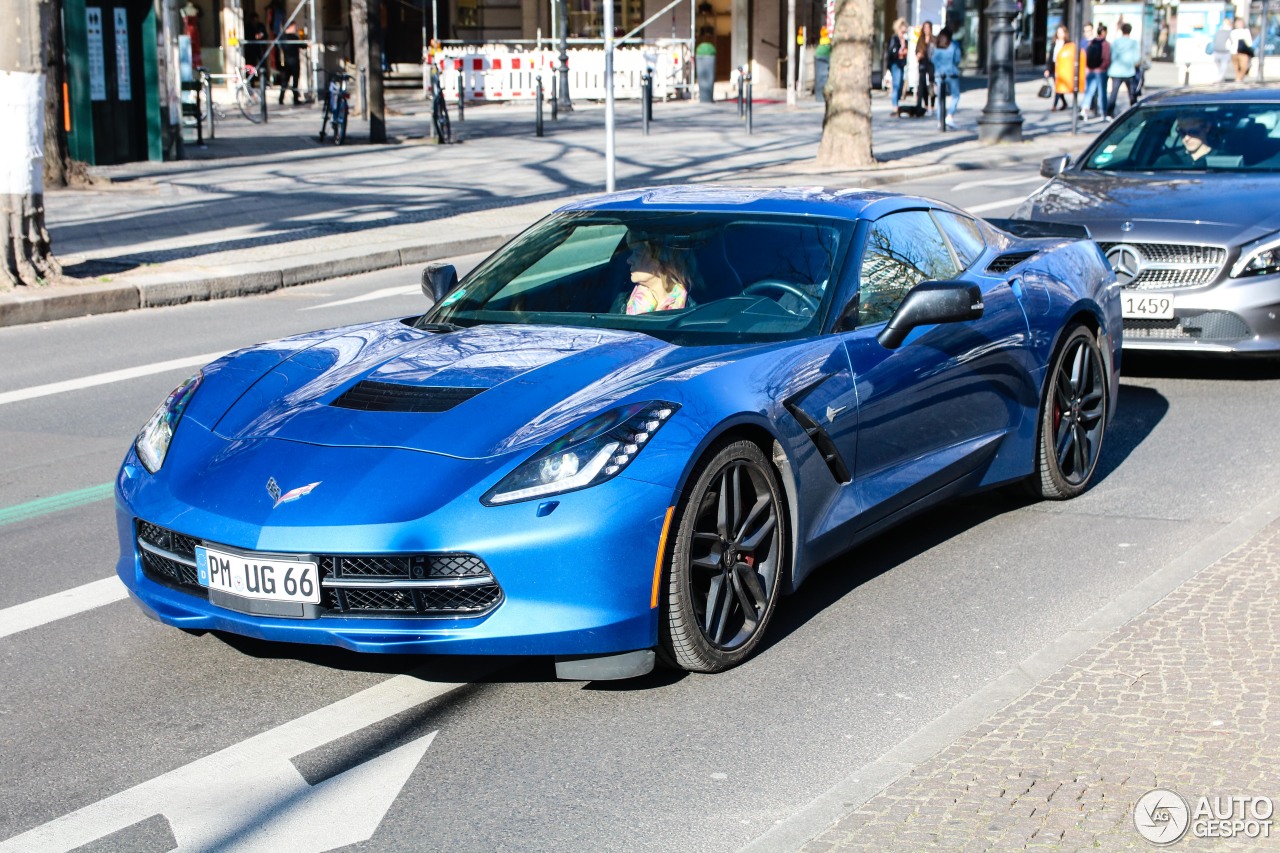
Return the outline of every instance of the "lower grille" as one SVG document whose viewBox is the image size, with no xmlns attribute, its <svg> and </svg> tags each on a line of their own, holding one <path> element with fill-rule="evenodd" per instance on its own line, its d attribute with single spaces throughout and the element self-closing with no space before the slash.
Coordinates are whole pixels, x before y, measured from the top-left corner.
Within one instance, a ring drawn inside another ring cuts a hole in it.
<svg viewBox="0 0 1280 853">
<path fill-rule="evenodd" d="M 1170 320 L 1127 319 L 1123 320 L 1123 333 L 1126 338 L 1135 339 L 1185 340 L 1198 340 L 1218 342 L 1232 342 L 1249 339 L 1253 334 L 1244 320 L 1231 312 L 1211 311 L 1195 315 L 1180 317 Z"/>
<path fill-rule="evenodd" d="M 321 605 L 326 613 L 354 616 L 476 616 L 496 607 L 504 597 L 501 588 L 482 559 L 472 554 L 415 554 L 411 555 L 320 555 L 317 559 L 322 588 Z M 203 541 L 138 519 L 135 526 L 144 575 L 153 580 L 207 598 L 208 590 L 197 582 L 194 548 Z"/>
</svg>

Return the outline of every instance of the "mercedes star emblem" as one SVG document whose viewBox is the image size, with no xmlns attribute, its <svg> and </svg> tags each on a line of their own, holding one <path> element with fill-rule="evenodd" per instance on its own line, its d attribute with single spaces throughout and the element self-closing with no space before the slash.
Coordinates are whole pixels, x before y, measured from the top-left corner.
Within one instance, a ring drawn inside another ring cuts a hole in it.
<svg viewBox="0 0 1280 853">
<path fill-rule="evenodd" d="M 1141 258 L 1137 249 L 1131 246 L 1122 244 L 1114 247 L 1107 252 L 1106 257 L 1112 268 L 1121 287 L 1127 287 L 1138 277 L 1142 270 Z"/>
</svg>

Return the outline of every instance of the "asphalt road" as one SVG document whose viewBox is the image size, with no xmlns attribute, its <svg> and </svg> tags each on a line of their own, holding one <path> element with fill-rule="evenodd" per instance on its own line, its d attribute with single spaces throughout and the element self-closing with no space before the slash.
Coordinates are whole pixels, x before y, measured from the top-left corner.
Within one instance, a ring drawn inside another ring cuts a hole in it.
<svg viewBox="0 0 1280 853">
<path fill-rule="evenodd" d="M 110 577 L 116 560 L 112 509 L 104 491 L 141 422 L 194 367 L 165 364 L 297 331 L 418 312 L 417 271 L 404 268 L 259 296 L 0 330 L 0 685 L 0 840 L 42 827 L 59 843 L 13 839 L 0 849 L 170 850 L 184 833 L 204 831 L 215 849 L 322 849 L 359 838 L 362 820 L 377 830 L 361 850 L 734 850 L 757 838 L 1188 549 L 1275 493 L 1280 473 L 1274 413 L 1280 409 L 1280 369 L 1131 358 L 1096 488 L 1069 503 L 1029 504 L 1000 492 L 928 513 L 827 566 L 784 604 L 758 657 L 714 678 L 657 673 L 628 683 L 556 682 L 549 660 L 376 657 L 184 633 L 150 622 L 126 599 L 13 632 L 5 629 L 23 604 Z M 1036 183 L 1028 173 L 971 173 L 898 187 L 956 199 L 986 215 L 1005 215 Z M 333 795 L 322 807 L 286 784 L 289 774 Z M 147 366 L 132 377 L 102 383 L 102 373 Z M 318 841 L 301 841 L 305 826 L 325 828 Z M 35 387 L 48 393 L 13 401 L 14 393 Z"/>
</svg>

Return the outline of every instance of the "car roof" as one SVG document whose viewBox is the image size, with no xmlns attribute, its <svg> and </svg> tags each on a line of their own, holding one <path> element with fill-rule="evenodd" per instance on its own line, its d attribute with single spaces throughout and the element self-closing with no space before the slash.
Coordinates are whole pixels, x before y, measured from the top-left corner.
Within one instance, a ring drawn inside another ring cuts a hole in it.
<svg viewBox="0 0 1280 853">
<path fill-rule="evenodd" d="M 1169 90 L 1158 93 L 1144 99 L 1142 105 L 1160 106 L 1205 105 L 1228 103 L 1273 103 L 1280 106 L 1280 87 L 1264 84 L 1219 84 L 1211 86 L 1198 86 Z"/>
<path fill-rule="evenodd" d="M 560 207 L 560 211 L 590 210 L 631 211 L 649 210 L 678 211 L 684 210 L 827 216 L 848 219 L 865 217 L 874 218 L 899 208 L 924 206 L 952 209 L 950 205 L 918 197 L 864 188 L 791 187 L 750 187 L 702 184 L 653 187 L 622 191 L 575 201 Z"/>
</svg>

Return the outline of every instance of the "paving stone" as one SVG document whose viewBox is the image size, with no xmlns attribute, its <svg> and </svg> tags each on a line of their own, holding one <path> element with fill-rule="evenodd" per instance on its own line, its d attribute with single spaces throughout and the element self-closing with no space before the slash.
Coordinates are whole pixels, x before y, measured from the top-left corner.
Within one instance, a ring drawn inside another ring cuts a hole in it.
<svg viewBox="0 0 1280 853">
<path fill-rule="evenodd" d="M 1133 810 L 1138 798 L 1157 786 L 1173 789 L 1194 809 L 1200 796 L 1267 796 L 1280 801 L 1280 642 L 1280 524 L 1278 520 L 1221 560 L 1191 578 L 1159 602 L 841 820 L 802 851 L 914 850 L 919 836 L 910 822 L 895 825 L 878 818 L 886 801 L 917 819 L 928 814 L 933 846 L 949 851 L 1036 849 L 1108 851 L 1155 849 L 1134 829 Z M 1280 817 L 1268 839 L 1184 837 L 1178 848 L 1219 851 L 1280 850 Z M 946 821 L 931 820 L 937 803 L 952 803 Z"/>
</svg>

